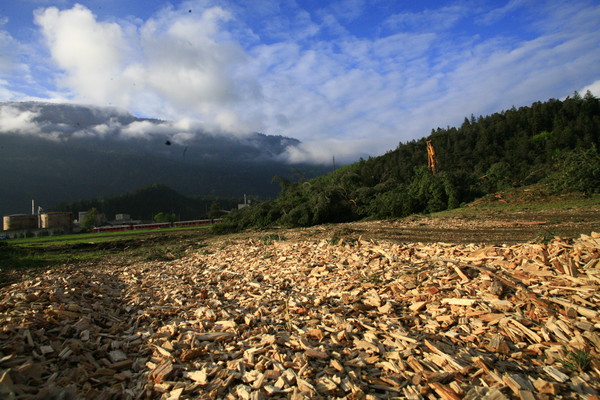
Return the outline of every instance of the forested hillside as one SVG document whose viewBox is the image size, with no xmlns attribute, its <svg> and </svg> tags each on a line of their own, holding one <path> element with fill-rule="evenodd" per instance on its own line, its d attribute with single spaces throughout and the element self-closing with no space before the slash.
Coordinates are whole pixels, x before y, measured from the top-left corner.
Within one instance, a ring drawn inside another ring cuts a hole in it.
<svg viewBox="0 0 600 400">
<path fill-rule="evenodd" d="M 537 102 L 528 107 L 514 108 L 485 117 L 466 117 L 461 127 L 435 128 L 427 138 L 400 144 L 396 149 L 382 156 L 361 161 L 312 180 L 300 179 L 294 182 L 278 177 L 282 190 L 277 200 L 260 204 L 231 214 L 219 229 L 228 230 L 274 225 L 301 226 L 332 222 L 342 222 L 368 218 L 402 217 L 414 213 L 428 213 L 456 207 L 483 195 L 507 188 L 545 181 L 556 190 L 575 190 L 588 193 L 600 191 L 600 157 L 598 151 L 600 136 L 600 101 L 588 92 L 583 98 L 577 93 L 563 101 L 552 99 L 546 102 Z M 428 168 L 426 143 L 430 139 L 437 156 L 438 168 L 435 174 Z"/>
</svg>

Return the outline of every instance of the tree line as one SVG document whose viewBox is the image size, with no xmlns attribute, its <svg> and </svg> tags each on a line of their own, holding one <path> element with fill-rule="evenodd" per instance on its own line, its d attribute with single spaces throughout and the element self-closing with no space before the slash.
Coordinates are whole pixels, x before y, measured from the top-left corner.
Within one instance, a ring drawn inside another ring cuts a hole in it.
<svg viewBox="0 0 600 400">
<path fill-rule="evenodd" d="M 399 144 L 397 148 L 381 156 L 367 159 L 338 169 L 326 175 L 308 180 L 301 178 L 293 181 L 280 177 L 273 178 L 282 186 L 278 199 L 233 212 L 216 229 L 220 231 L 233 231 L 251 227 L 262 228 L 274 225 L 297 227 L 326 223 L 345 222 L 368 218 L 376 219 L 402 217 L 415 213 L 428 213 L 454 208 L 490 193 L 509 188 L 544 182 L 556 191 L 573 190 L 588 194 L 600 192 L 600 101 L 588 91 L 583 97 L 576 92 L 564 100 L 551 99 L 545 102 L 536 102 L 530 106 L 510 109 L 487 116 L 465 118 L 461 126 L 433 129 L 428 137 Z M 431 142 L 435 150 L 438 163 L 437 174 L 427 167 L 427 141 Z"/>
</svg>

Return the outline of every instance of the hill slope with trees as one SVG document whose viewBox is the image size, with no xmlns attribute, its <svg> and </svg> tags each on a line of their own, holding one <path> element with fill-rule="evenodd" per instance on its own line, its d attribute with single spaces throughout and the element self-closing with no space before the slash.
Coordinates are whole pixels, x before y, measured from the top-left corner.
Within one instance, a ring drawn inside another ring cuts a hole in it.
<svg viewBox="0 0 600 400">
<path fill-rule="evenodd" d="M 113 219 L 116 214 L 124 213 L 130 215 L 132 219 L 148 221 L 156 219 L 159 214 L 164 215 L 167 219 L 171 217 L 175 220 L 189 220 L 205 218 L 214 218 L 220 216 L 219 210 L 236 208 L 238 203 L 242 202 L 243 198 L 203 196 L 185 196 L 162 184 L 153 184 L 132 191 L 128 193 L 103 199 L 82 200 L 69 203 L 62 203 L 55 206 L 52 210 L 71 212 L 76 217 L 79 211 L 88 211 L 94 209 L 103 214 L 109 219 Z"/>
<path fill-rule="evenodd" d="M 591 193 L 600 191 L 600 156 L 598 152 L 600 137 L 600 101 L 589 92 L 582 98 L 577 92 L 563 101 L 551 99 L 546 102 L 537 102 L 528 107 L 514 108 L 488 116 L 466 118 L 461 126 L 434 129 L 428 137 L 402 144 L 385 155 L 346 166 L 326 175 L 309 180 L 299 179 L 294 182 L 278 177 L 282 190 L 278 199 L 232 213 L 221 226 L 221 230 L 235 230 L 250 227 L 265 227 L 273 225 L 306 226 L 324 223 L 353 221 L 368 218 L 376 219 L 406 216 L 415 213 L 429 213 L 452 208 L 498 190 L 541 182 L 546 182 L 556 190 L 573 190 Z M 434 174 L 427 166 L 427 141 L 431 141 L 437 155 L 438 171 Z"/>
</svg>

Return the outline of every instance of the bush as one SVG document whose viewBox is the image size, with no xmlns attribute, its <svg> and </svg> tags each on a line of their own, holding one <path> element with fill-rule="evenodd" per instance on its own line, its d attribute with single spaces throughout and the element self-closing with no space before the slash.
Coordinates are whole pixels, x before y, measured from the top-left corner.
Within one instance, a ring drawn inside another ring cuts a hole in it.
<svg viewBox="0 0 600 400">
<path fill-rule="evenodd" d="M 284 236 L 277 233 L 268 233 L 270 234 L 266 234 L 261 237 L 261 242 L 266 245 L 269 245 L 276 241 L 282 241 L 287 239 Z"/>
<path fill-rule="evenodd" d="M 484 176 L 480 178 L 479 185 L 480 190 L 484 193 L 493 193 L 507 189 L 511 186 L 511 180 L 512 174 L 509 163 L 503 162 L 493 163 Z"/>
<path fill-rule="evenodd" d="M 292 209 L 286 214 L 281 217 L 281 221 L 284 225 L 294 227 L 303 227 L 312 225 L 314 220 L 314 216 L 312 213 L 310 206 L 306 203 L 302 203 Z"/>
<path fill-rule="evenodd" d="M 178 220 L 177 216 L 173 213 L 168 213 L 160 212 L 153 216 L 153 218 L 154 222 L 159 223 L 174 222 L 178 221 Z M 214 217 L 209 217 L 212 218 L 216 218 Z"/>
<path fill-rule="evenodd" d="M 558 170 L 550 176 L 549 181 L 550 186 L 555 190 L 560 191 L 578 191 L 587 195 L 600 192 L 600 155 L 597 149 L 593 144 L 589 149 L 580 149 L 567 153 L 561 157 L 558 163 Z"/>
<path fill-rule="evenodd" d="M 248 228 L 266 228 L 275 224 L 282 217 L 282 212 L 279 206 L 274 201 L 270 201 L 233 211 L 224 217 L 222 221 L 212 226 L 211 231 L 217 234 L 223 234 L 236 232 Z"/>
<path fill-rule="evenodd" d="M 237 232 L 239 230 L 238 225 L 237 223 L 229 221 L 222 221 L 211 226 L 210 229 L 211 232 L 217 234 L 225 234 Z"/>
</svg>

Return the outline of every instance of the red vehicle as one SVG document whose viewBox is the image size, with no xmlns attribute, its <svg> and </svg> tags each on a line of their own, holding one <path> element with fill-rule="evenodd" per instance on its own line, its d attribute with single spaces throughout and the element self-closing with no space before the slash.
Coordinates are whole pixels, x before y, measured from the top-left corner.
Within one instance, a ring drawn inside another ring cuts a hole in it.
<svg viewBox="0 0 600 400">
<path fill-rule="evenodd" d="M 94 227 L 92 233 L 108 232 L 127 231 L 132 230 L 132 225 L 113 225 L 115 226 L 110 226 Z"/>
<path fill-rule="evenodd" d="M 160 223 L 144 224 L 134 225 L 133 228 L 135 230 L 147 230 L 154 229 L 167 228 L 172 226 L 172 223 L 168 222 L 164 222 L 166 223 Z"/>
<path fill-rule="evenodd" d="M 214 224 L 214 223 L 219 220 L 211 219 L 205 219 L 201 220 L 196 220 L 184 221 L 174 222 L 173 225 L 175 227 L 197 226 Z"/>
</svg>

